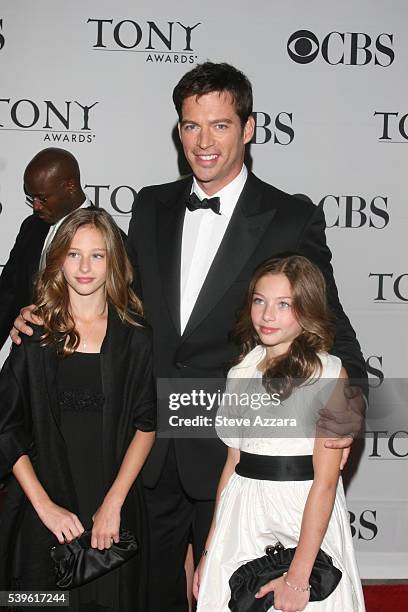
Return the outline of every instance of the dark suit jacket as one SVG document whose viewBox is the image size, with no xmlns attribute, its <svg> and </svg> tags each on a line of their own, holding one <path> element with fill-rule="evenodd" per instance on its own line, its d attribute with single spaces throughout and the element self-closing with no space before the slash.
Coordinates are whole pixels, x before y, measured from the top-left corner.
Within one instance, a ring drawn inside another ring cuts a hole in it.
<svg viewBox="0 0 408 612">
<path fill-rule="evenodd" d="M 23 221 L 12 250 L 0 276 L 0 350 L 7 339 L 15 319 L 21 308 L 32 303 L 33 299 L 33 281 L 38 270 L 42 251 L 50 226 L 33 213 Z M 122 231 L 122 238 L 126 241 L 126 236 Z"/>
<path fill-rule="evenodd" d="M 17 459 L 24 454 L 30 455 L 38 478 L 53 501 L 78 514 L 76 497 L 65 444 L 60 428 L 60 413 L 56 389 L 58 358 L 54 347 L 42 348 L 39 343 L 42 328 L 36 327 L 33 337 L 24 337 L 21 347 L 14 347 L 0 374 L 0 478 L 8 475 Z M 105 400 L 103 408 L 103 464 L 101 468 L 107 491 L 116 476 L 124 455 L 136 429 L 150 431 L 155 429 L 156 417 L 155 385 L 152 375 L 151 330 L 121 322 L 115 310 L 110 307 L 107 331 L 101 350 L 101 370 Z M 55 589 L 55 579 L 49 551 L 56 543 L 55 537 L 41 522 L 12 475 L 7 480 L 8 493 L 0 515 L 0 590 L 9 590 L 12 567 L 20 581 L 20 588 Z M 120 609 L 129 612 L 146 610 L 147 554 L 146 532 L 147 520 L 141 481 L 137 479 L 127 497 L 121 513 L 121 525 L 134 533 L 140 545 L 139 556 L 124 565 L 120 575 L 122 588 Z M 30 535 L 28 544 L 19 538 L 20 530 Z"/>
<path fill-rule="evenodd" d="M 0 349 L 8 337 L 8 336 L 17 315 L 21 307 L 31 304 L 33 300 L 33 282 L 35 274 L 38 270 L 42 249 L 49 230 L 50 226 L 35 215 L 30 215 L 22 223 L 14 245 L 0 277 Z"/>
<path fill-rule="evenodd" d="M 134 266 L 145 309 L 145 316 L 153 328 L 155 373 L 157 377 L 223 377 L 237 350 L 229 337 L 254 269 L 261 262 L 269 257 L 287 252 L 302 254 L 315 262 L 323 272 L 327 281 L 329 302 L 336 316 L 336 338 L 333 353 L 340 357 L 351 378 L 366 378 L 364 361 L 354 331 L 340 304 L 331 266 L 331 254 L 325 239 L 325 220 L 322 208 L 297 199 L 263 182 L 250 173 L 235 209 L 224 237 L 204 283 L 184 332 L 180 335 L 180 277 L 181 241 L 186 199 L 190 193 L 192 182 L 191 178 L 164 185 L 147 187 L 141 190 L 135 203 L 128 236 L 127 249 Z M 185 490 L 194 497 L 200 499 L 213 499 L 225 456 L 225 449 L 217 440 L 175 439 L 175 446 L 179 472 Z M 144 479 L 147 486 L 153 486 L 160 475 L 169 441 L 158 438 L 144 470 Z"/>
</svg>

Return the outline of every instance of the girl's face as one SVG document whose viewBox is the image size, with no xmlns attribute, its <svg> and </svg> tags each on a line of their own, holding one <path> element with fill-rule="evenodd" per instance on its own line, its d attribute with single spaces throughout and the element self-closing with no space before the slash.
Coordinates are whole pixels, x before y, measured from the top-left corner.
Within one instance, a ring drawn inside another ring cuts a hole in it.
<svg viewBox="0 0 408 612">
<path fill-rule="evenodd" d="M 251 314 L 252 323 L 260 339 L 261 343 L 267 347 L 267 354 L 271 357 L 276 357 L 286 353 L 292 342 L 303 331 L 296 318 L 292 308 L 292 291 L 288 278 L 282 273 L 268 274 L 260 278 L 256 284 L 252 299 Z"/>
<path fill-rule="evenodd" d="M 99 230 L 92 226 L 82 226 L 76 232 L 70 246 L 64 261 L 62 268 L 63 273 L 69 288 L 77 294 L 83 296 L 88 296 L 100 292 L 104 292 L 107 270 L 107 261 L 106 244 Z"/>
</svg>

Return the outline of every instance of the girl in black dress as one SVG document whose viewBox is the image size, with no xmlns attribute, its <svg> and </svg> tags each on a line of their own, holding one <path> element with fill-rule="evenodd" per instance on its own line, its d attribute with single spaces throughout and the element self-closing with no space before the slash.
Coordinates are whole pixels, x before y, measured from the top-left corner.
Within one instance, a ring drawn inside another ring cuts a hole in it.
<svg viewBox="0 0 408 612">
<path fill-rule="evenodd" d="M 138 555 L 114 571 L 70 592 L 70 609 L 75 611 L 146 612 L 147 520 L 139 473 L 153 444 L 156 415 L 155 387 L 152 374 L 151 333 L 143 323 L 141 303 L 131 290 L 132 270 L 125 253 L 119 229 L 106 211 L 92 208 L 75 210 L 60 226 L 47 253 L 47 264 L 36 284 L 36 314 L 42 322 L 20 347 L 14 347 L 0 375 L 0 477 L 7 477 L 7 497 L 0 516 L 0 590 L 56 590 L 50 550 L 57 542 L 70 541 L 92 528 L 92 546 L 103 551 L 119 540 L 119 529 L 123 527 L 133 532 L 139 543 Z"/>
</svg>

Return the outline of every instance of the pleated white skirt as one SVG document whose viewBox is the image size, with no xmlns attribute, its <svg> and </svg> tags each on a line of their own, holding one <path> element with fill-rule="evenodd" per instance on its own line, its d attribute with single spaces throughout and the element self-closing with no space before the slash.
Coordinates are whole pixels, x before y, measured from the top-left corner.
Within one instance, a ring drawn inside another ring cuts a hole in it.
<svg viewBox="0 0 408 612">
<path fill-rule="evenodd" d="M 201 578 L 197 612 L 229 612 L 228 603 L 230 599 L 229 578 L 238 567 L 247 562 L 263 555 L 266 546 L 280 541 L 287 548 L 296 546 L 299 540 L 301 522 L 306 501 L 312 481 L 281 482 L 250 479 L 234 473 L 222 493 L 216 517 L 216 527 L 206 559 Z M 343 486 L 340 479 L 338 486 L 333 512 L 321 548 L 332 557 L 333 564 L 342 571 L 342 577 L 335 591 L 323 602 L 310 602 L 306 608 L 307 612 L 364 612 L 365 608 L 361 584 L 355 558 Z"/>
</svg>

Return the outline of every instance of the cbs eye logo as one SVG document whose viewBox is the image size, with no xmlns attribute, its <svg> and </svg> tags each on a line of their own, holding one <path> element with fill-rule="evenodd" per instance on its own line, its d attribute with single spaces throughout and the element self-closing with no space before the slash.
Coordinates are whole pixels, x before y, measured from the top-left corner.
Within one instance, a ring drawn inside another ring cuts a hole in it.
<svg viewBox="0 0 408 612">
<path fill-rule="evenodd" d="M 288 41 L 287 46 L 288 53 L 292 60 L 300 64 L 306 64 L 312 62 L 317 57 L 320 46 L 317 37 L 311 32 L 307 30 L 299 30 L 291 35 Z"/>
<path fill-rule="evenodd" d="M 333 31 L 324 36 L 320 42 L 316 35 L 308 30 L 298 30 L 289 37 L 287 44 L 287 51 L 291 59 L 298 64 L 309 64 L 315 60 L 319 53 L 324 61 L 330 65 L 364 66 L 370 63 L 376 66 L 387 67 L 393 63 L 395 56 L 393 48 L 394 34 L 381 33 L 374 37 L 362 32 L 343 32 Z"/>
</svg>

